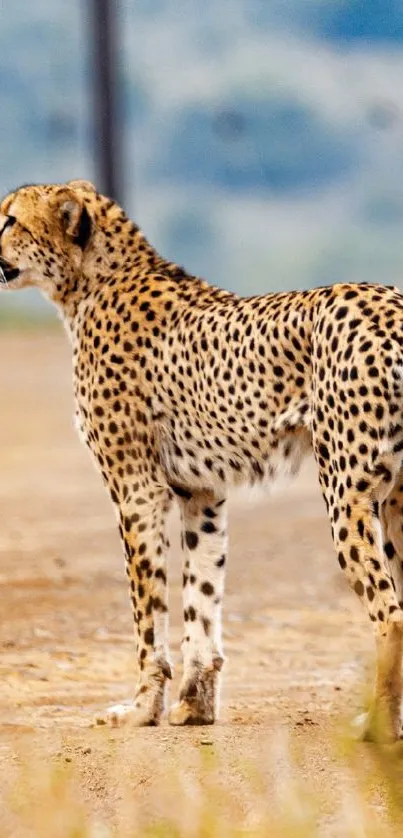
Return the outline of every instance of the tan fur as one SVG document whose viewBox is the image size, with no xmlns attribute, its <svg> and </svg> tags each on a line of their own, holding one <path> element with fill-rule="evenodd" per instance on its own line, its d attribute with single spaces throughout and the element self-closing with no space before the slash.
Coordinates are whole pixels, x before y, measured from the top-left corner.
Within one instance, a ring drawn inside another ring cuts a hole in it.
<svg viewBox="0 0 403 838">
<path fill-rule="evenodd" d="M 135 619 L 139 676 L 133 704 L 112 708 L 109 718 L 113 724 L 128 716 L 136 724 L 158 724 L 163 709 L 166 680 L 170 677 L 167 634 L 166 555 L 168 545 L 164 522 L 173 497 L 180 503 L 183 524 L 185 629 L 182 646 L 185 667 L 178 705 L 171 712 L 171 723 L 210 723 L 216 716 L 219 671 L 222 664 L 220 618 L 227 548 L 226 497 L 232 484 L 269 482 L 282 472 L 295 473 L 304 454 L 313 447 L 339 562 L 354 590 L 365 603 L 378 637 L 378 678 L 375 704 L 386 711 L 387 737 L 396 737 L 400 728 L 402 610 L 401 606 L 403 486 L 401 480 L 403 440 L 403 299 L 396 289 L 366 285 L 346 285 L 243 299 L 200 280 L 159 256 L 119 206 L 97 193 L 92 185 L 79 180 L 70 184 L 24 187 L 7 197 L 2 204 L 1 258 L 10 289 L 36 285 L 55 303 L 64 320 L 73 347 L 73 377 L 78 425 L 109 491 L 118 516 Z"/>
</svg>

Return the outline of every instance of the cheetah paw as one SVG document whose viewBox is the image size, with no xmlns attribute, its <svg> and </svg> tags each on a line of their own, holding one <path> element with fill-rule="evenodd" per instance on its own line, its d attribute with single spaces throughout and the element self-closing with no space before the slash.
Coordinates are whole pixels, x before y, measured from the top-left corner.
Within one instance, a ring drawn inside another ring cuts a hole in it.
<svg viewBox="0 0 403 838">
<path fill-rule="evenodd" d="M 170 709 L 168 717 L 168 720 L 171 725 L 209 725 L 214 723 L 214 715 L 201 713 L 197 708 L 185 700 L 181 700 L 173 705 Z"/>
<path fill-rule="evenodd" d="M 114 728 L 120 727 L 126 724 L 135 727 L 155 726 L 159 724 L 159 717 L 150 713 L 149 708 L 139 707 L 132 703 L 125 704 L 117 704 L 107 708 L 105 712 L 96 717 L 96 725 L 107 725 Z"/>
<path fill-rule="evenodd" d="M 373 713 L 365 712 L 356 717 L 352 723 L 353 730 L 355 737 L 358 741 L 382 744 L 391 744 L 403 738 L 403 732 L 401 729 L 401 723 L 396 724 L 386 723 L 385 720 Z"/>
<path fill-rule="evenodd" d="M 352 728 L 354 737 L 359 741 L 371 741 L 370 714 L 367 712 L 365 712 L 360 714 L 353 719 L 351 723 Z"/>
</svg>

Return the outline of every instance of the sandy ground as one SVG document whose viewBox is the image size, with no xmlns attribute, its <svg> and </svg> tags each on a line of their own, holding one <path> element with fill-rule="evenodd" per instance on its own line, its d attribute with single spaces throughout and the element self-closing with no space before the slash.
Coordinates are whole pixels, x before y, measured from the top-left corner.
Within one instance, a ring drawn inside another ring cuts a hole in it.
<svg viewBox="0 0 403 838">
<path fill-rule="evenodd" d="M 79 777 L 85 808 L 114 825 L 123 816 L 119 808 L 129 789 L 138 811 L 158 817 L 164 805 L 159 789 L 162 777 L 183 768 L 196 776 L 203 746 L 221 765 L 221 780 L 235 792 L 246 823 L 251 815 L 242 767 L 258 768 L 270 793 L 284 759 L 283 742 L 288 735 L 299 748 L 299 759 L 310 787 L 325 790 L 329 800 L 342 793 L 331 742 L 341 720 L 352 717 L 360 704 L 363 684 L 372 665 L 373 643 L 369 624 L 338 569 L 312 462 L 308 462 L 296 482 L 263 498 L 235 497 L 230 506 L 230 556 L 224 613 L 225 669 L 220 722 L 212 728 L 172 730 L 165 721 L 158 729 L 112 731 L 92 724 L 97 711 L 131 696 L 135 676 L 130 609 L 114 514 L 99 478 L 73 430 L 69 346 L 62 331 L 47 335 L 4 335 L 0 338 L 1 432 L 0 441 L 0 605 L 1 609 L 0 774 L 3 819 L 7 814 L 7 795 L 15 767 L 27 753 L 50 763 L 71 762 Z M 171 559 L 171 642 L 176 673 L 170 695 L 175 696 L 180 673 L 179 647 L 181 627 L 178 521 L 172 519 L 173 545 Z"/>
</svg>

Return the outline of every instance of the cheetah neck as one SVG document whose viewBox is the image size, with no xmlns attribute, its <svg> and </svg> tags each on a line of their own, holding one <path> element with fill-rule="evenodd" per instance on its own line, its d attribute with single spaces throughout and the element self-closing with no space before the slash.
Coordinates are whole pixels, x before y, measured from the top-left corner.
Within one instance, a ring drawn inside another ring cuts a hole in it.
<svg viewBox="0 0 403 838">
<path fill-rule="evenodd" d="M 71 268 L 71 274 L 63 277 L 52 293 L 51 300 L 57 307 L 70 335 L 73 333 L 78 323 L 82 322 L 83 312 L 91 310 L 93 316 L 99 311 L 118 309 L 122 299 L 129 291 L 133 292 L 153 275 L 163 276 L 175 285 L 179 296 L 185 296 L 189 285 L 194 289 L 195 283 L 205 289 L 211 286 L 188 273 L 184 269 L 162 257 L 147 239 L 142 231 L 123 211 L 116 203 L 105 199 L 99 203 L 99 195 L 95 207 L 91 206 L 91 199 L 88 200 L 88 208 L 94 220 L 95 229 L 88 252 L 84 254 L 80 268 Z"/>
<path fill-rule="evenodd" d="M 65 275 L 52 292 L 51 300 L 57 307 L 62 318 L 68 321 L 71 329 L 78 314 L 89 301 L 95 302 L 100 296 L 115 296 L 126 291 L 128 287 L 143 277 L 146 273 L 162 271 L 166 272 L 168 265 L 146 239 L 144 235 L 133 223 L 128 221 L 129 229 L 113 240 L 112 245 L 108 230 L 97 230 L 95 245 L 84 261 L 81 269 L 72 271 L 70 275 Z"/>
</svg>

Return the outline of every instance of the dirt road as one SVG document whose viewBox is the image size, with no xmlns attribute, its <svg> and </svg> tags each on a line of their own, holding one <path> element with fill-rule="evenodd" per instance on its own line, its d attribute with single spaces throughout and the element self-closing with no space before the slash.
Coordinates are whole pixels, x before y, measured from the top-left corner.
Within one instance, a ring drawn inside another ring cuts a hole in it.
<svg viewBox="0 0 403 838">
<path fill-rule="evenodd" d="M 246 823 L 252 815 L 240 764 L 257 767 L 269 789 L 278 775 L 277 747 L 283 733 L 301 746 L 300 757 L 310 784 L 332 797 L 342 794 L 330 739 L 341 718 L 353 716 L 361 701 L 361 686 L 372 662 L 372 639 L 367 619 L 345 583 L 334 556 L 323 504 L 316 483 L 313 463 L 309 461 L 297 481 L 267 497 L 236 496 L 230 506 L 230 556 L 224 614 L 225 666 L 220 723 L 213 728 L 177 730 L 164 723 L 159 729 L 112 731 L 92 725 L 96 712 L 131 695 L 135 677 L 130 608 L 114 514 L 101 482 L 73 429 L 69 345 L 62 331 L 47 335 L 3 335 L 0 339 L 1 426 L 0 445 L 0 590 L 1 624 L 0 743 L 4 819 L 7 796 L 25 753 L 49 763 L 72 762 L 79 778 L 85 808 L 113 825 L 123 817 L 121 808 L 129 784 L 139 819 L 144 811 L 157 817 L 164 812 L 164 794 L 159 794 L 161 778 L 180 767 L 196 773 L 200 750 L 211 750 L 224 764 L 221 777 L 235 795 Z M 177 518 L 172 518 L 173 544 L 171 560 L 172 656 L 177 672 L 170 692 L 174 697 L 180 674 L 179 644 L 181 635 L 180 570 Z"/>
</svg>

